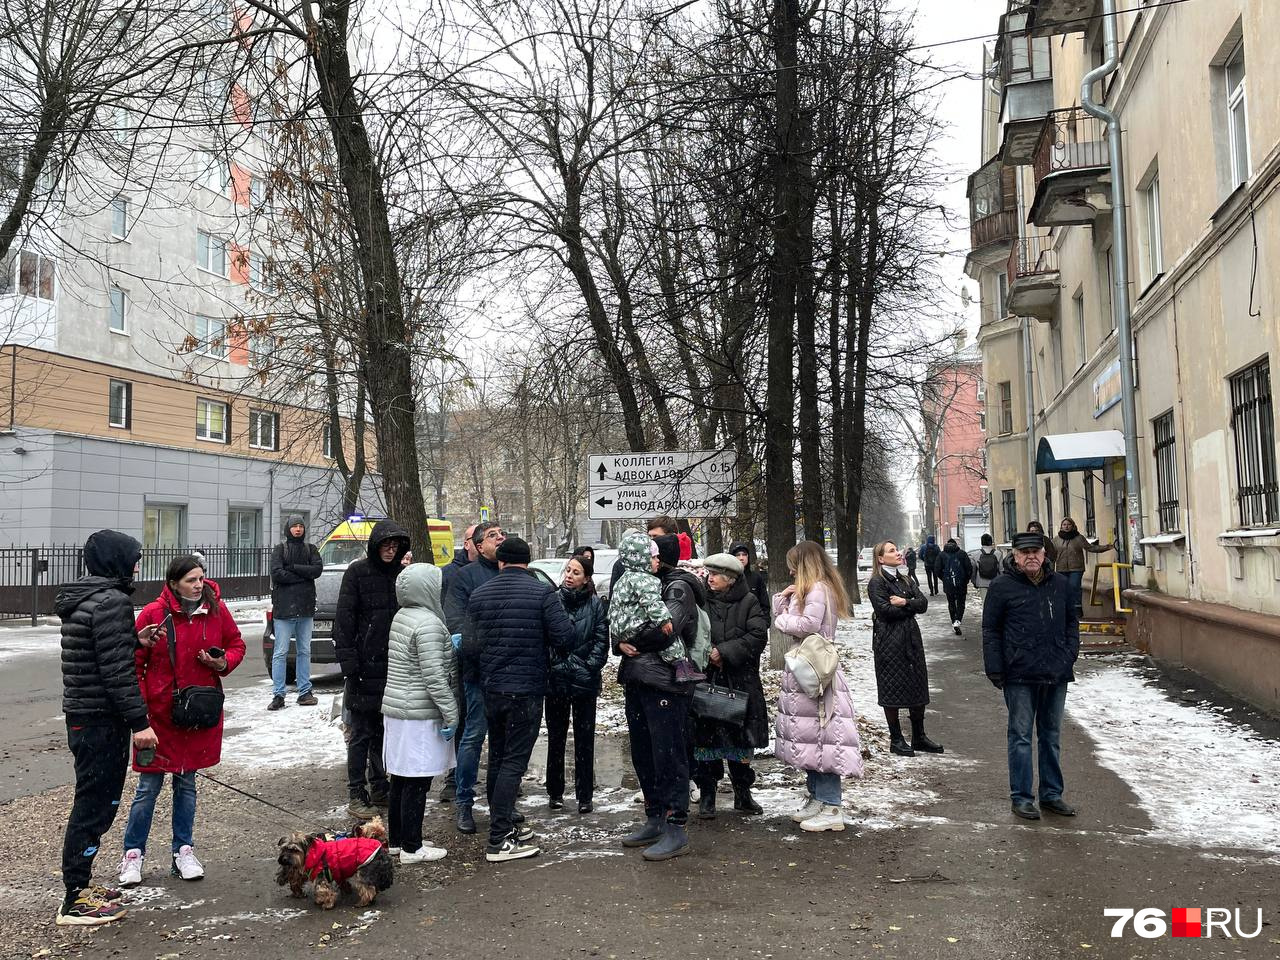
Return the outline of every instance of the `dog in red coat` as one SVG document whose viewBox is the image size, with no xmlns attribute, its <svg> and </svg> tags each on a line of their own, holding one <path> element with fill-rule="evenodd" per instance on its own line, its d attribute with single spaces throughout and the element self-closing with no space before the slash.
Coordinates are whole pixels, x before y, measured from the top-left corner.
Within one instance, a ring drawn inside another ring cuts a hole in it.
<svg viewBox="0 0 1280 960">
<path fill-rule="evenodd" d="M 386 844 L 387 834 L 380 817 L 361 825 L 353 835 L 293 833 L 278 840 L 278 885 L 289 886 L 293 897 L 304 897 L 306 884 L 311 883 L 313 901 L 324 910 L 335 906 L 340 892 L 353 894 L 359 906 L 367 906 L 375 900 L 378 893 L 392 886 L 394 869 Z"/>
</svg>

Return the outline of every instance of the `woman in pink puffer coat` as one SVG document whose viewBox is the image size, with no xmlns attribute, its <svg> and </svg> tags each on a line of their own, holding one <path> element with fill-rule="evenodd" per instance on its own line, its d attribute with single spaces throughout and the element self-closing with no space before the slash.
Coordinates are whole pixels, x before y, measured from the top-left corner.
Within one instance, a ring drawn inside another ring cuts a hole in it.
<svg viewBox="0 0 1280 960">
<path fill-rule="evenodd" d="M 775 724 L 775 754 L 779 760 L 806 773 L 808 795 L 805 803 L 791 818 L 808 832 L 843 831 L 841 778 L 862 776 L 862 752 L 856 726 L 856 716 L 844 676 L 838 668 L 833 682 L 824 695 L 823 721 L 819 716 L 818 701 L 805 695 L 788 669 L 784 671 Z M 834 640 L 838 618 L 849 615 L 849 599 L 824 548 L 815 542 L 805 541 L 790 549 L 785 559 L 795 584 L 773 597 L 772 606 L 775 627 L 792 638 L 794 646 L 814 632 Z"/>
</svg>

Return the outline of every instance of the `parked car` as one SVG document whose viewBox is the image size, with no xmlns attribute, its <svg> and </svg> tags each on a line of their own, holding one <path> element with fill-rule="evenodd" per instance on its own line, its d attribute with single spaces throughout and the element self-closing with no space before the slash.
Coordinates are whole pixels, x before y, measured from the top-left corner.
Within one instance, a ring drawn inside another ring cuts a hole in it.
<svg viewBox="0 0 1280 960">
<path fill-rule="evenodd" d="M 376 522 L 383 518 L 356 514 L 350 517 L 335 528 L 320 546 L 321 559 L 327 564 L 345 564 L 366 556 L 368 539 Z M 428 518 L 428 533 L 431 546 L 431 557 L 426 556 L 425 544 L 417 533 L 411 532 L 418 561 L 432 561 L 439 566 L 447 565 L 454 557 L 453 527 L 449 521 L 438 518 Z"/>
<path fill-rule="evenodd" d="M 607 607 L 612 570 L 618 556 L 617 550 L 610 548 L 600 548 L 594 550 L 593 580 L 598 594 Z M 565 567 L 569 558 L 560 557 L 534 560 L 530 565 L 530 569 L 544 573 L 556 587 L 562 582 Z"/>
<path fill-rule="evenodd" d="M 865 547 L 859 552 L 857 565 L 859 571 L 871 571 L 873 564 L 873 558 L 874 548 L 870 547 Z"/>
</svg>

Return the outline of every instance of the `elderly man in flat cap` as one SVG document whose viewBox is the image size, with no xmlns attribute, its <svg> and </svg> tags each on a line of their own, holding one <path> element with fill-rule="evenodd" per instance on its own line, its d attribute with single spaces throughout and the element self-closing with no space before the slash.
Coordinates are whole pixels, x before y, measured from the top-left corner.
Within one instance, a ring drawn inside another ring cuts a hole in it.
<svg viewBox="0 0 1280 960">
<path fill-rule="evenodd" d="M 985 600 L 982 622 L 984 669 L 995 688 L 1002 690 L 1008 710 L 1008 759 L 1012 813 L 1026 820 L 1039 820 L 1041 810 L 1061 816 L 1075 816 L 1076 810 L 1062 799 L 1064 784 L 1059 759 L 1059 740 L 1068 683 L 1074 680 L 1073 666 L 1079 654 L 1079 623 L 1068 578 L 1055 572 L 1045 556 L 1044 538 L 1034 533 L 1019 533 L 1012 538 L 1013 554 L 1004 561 L 1004 574 L 992 582 Z M 1033 728 L 1038 742 L 1040 784 L 1038 809 L 1033 788 L 1032 742 Z"/>
</svg>

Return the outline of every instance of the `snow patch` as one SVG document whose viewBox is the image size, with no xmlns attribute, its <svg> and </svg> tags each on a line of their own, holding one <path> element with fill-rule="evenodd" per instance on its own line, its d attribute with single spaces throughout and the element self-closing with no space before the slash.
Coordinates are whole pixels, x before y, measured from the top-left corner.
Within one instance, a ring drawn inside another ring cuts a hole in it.
<svg viewBox="0 0 1280 960">
<path fill-rule="evenodd" d="M 1177 845 L 1205 848 L 1234 848 L 1280 854 L 1280 743 L 1268 740 L 1206 706 L 1175 702 L 1150 680 L 1131 667 L 1112 666 L 1082 673 L 1067 702 L 1068 713 L 1094 741 L 1097 760 L 1124 780 L 1134 792 L 1154 825 L 1149 835 Z"/>
<path fill-rule="evenodd" d="M 340 766 L 346 763 L 346 748 L 338 718 L 331 719 L 338 694 L 326 694 L 315 691 L 319 704 L 313 707 L 300 707 L 290 700 L 285 709 L 273 712 L 267 710 L 271 697 L 271 680 L 265 679 L 256 684 L 227 692 L 225 704 L 225 727 L 222 751 L 222 763 L 265 769 Z"/>
<path fill-rule="evenodd" d="M 10 627 L 0 628 L 0 664 L 28 656 L 43 655 L 50 656 L 55 654 L 60 655 L 60 627 L 40 626 L 42 627 Z"/>
</svg>

